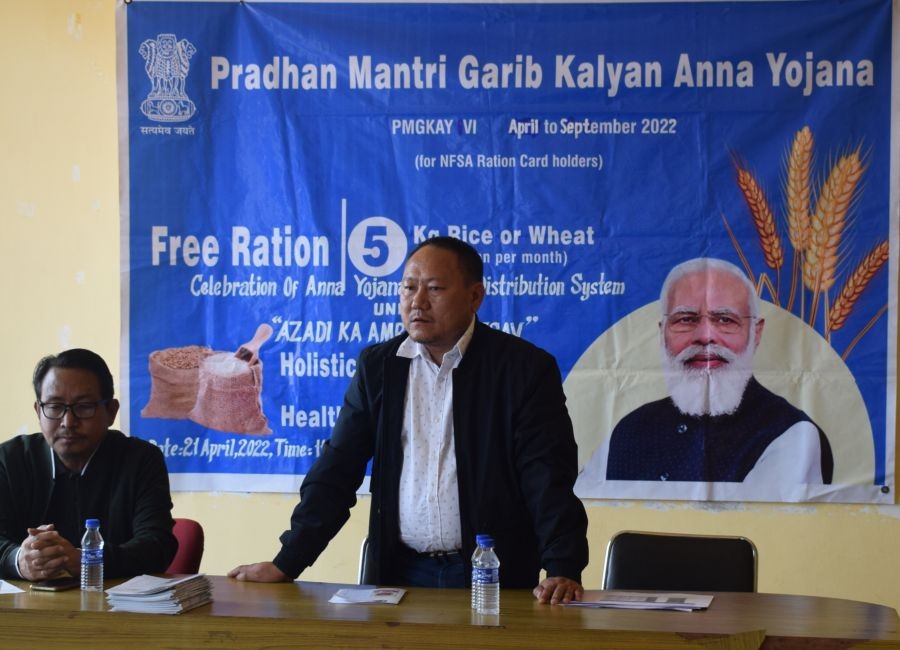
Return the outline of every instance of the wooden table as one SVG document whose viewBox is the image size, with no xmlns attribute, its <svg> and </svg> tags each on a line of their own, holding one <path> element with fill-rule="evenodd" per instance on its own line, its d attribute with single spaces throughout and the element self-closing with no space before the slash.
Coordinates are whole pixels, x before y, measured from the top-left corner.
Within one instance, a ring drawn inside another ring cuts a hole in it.
<svg viewBox="0 0 900 650">
<path fill-rule="evenodd" d="M 537 604 L 528 590 L 508 590 L 501 593 L 501 616 L 479 619 L 470 611 L 468 590 L 409 589 L 400 605 L 333 605 L 326 602 L 341 585 L 320 583 L 256 584 L 210 576 L 215 602 L 179 616 L 147 615 L 107 612 L 103 595 L 72 591 L 56 593 L 32 592 L 0 596 L 0 647 L 7 648 L 196 648 L 424 648 L 568 648 L 664 649 L 673 648 L 807 649 L 900 648 L 900 622 L 894 609 L 884 606 L 838 599 L 786 595 L 717 593 L 709 610 L 694 613 L 572 608 Z M 598 597 L 597 592 L 587 592 L 587 600 Z"/>
</svg>

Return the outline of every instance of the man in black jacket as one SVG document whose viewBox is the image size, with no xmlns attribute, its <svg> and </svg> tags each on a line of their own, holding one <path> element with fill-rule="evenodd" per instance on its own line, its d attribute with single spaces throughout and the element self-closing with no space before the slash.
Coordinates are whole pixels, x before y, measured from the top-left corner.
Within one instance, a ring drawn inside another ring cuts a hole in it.
<svg viewBox="0 0 900 650">
<path fill-rule="evenodd" d="M 484 297 L 483 264 L 476 250 L 457 239 L 442 237 L 426 240 L 413 251 L 406 263 L 400 289 L 400 311 L 407 334 L 363 351 L 330 440 L 301 485 L 301 501 L 292 514 L 291 528 L 281 536 L 282 549 L 273 561 L 235 567 L 229 575 L 240 580 L 289 581 L 311 565 L 348 518 L 368 462 L 372 458 L 369 581 L 382 584 L 462 587 L 468 585 L 475 534 L 491 534 L 501 562 L 501 584 L 505 587 L 532 587 L 540 602 L 566 602 L 582 598 L 581 573 L 588 560 L 585 510 L 572 489 L 577 471 L 577 451 L 556 362 L 551 355 L 521 339 L 496 331 L 478 322 L 475 315 Z M 540 581 L 542 567 L 548 576 Z"/>
<path fill-rule="evenodd" d="M 0 445 L 0 574 L 4 578 L 42 580 L 64 573 L 78 575 L 80 568 L 80 543 L 86 518 L 98 518 L 104 541 L 104 566 L 106 578 L 122 577 L 165 571 L 177 551 L 177 541 L 172 533 L 171 501 L 167 471 L 162 453 L 154 445 L 110 429 L 118 411 L 118 401 L 113 397 L 113 380 L 105 361 L 90 350 L 74 349 L 43 358 L 34 371 L 33 382 L 36 398 L 34 406 L 42 433 L 18 436 Z"/>
</svg>

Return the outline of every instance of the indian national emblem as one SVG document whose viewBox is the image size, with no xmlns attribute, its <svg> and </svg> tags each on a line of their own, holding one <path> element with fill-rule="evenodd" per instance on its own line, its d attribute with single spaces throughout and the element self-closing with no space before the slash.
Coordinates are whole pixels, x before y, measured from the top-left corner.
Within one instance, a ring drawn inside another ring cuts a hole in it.
<svg viewBox="0 0 900 650">
<path fill-rule="evenodd" d="M 196 53 L 196 49 L 186 38 L 177 42 L 175 34 L 159 34 L 155 40 L 147 39 L 140 45 L 139 52 L 146 62 L 145 69 L 152 83 L 151 91 L 141 105 L 141 112 L 151 120 L 159 122 L 182 122 L 192 117 L 196 110 L 195 104 L 191 101 L 185 92 L 185 82 L 190 66 L 189 60 Z"/>
</svg>

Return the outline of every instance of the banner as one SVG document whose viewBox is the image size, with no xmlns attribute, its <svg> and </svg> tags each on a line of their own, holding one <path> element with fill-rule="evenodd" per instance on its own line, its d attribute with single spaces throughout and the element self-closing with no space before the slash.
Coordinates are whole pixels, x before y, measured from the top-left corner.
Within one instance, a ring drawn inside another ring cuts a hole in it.
<svg viewBox="0 0 900 650">
<path fill-rule="evenodd" d="M 197 2 L 133 2 L 118 6 L 123 258 L 123 428 L 163 449 L 176 490 L 294 491 L 328 439 L 361 349 L 403 333 L 396 303 L 404 259 L 417 244 L 436 234 L 461 238 L 479 250 L 485 262 L 483 322 L 546 348 L 559 361 L 579 447 L 580 497 L 894 503 L 898 208 L 895 78 L 891 0 L 797 2 L 530 4 L 421 4 Z M 671 269 L 698 257 L 704 260 L 661 291 Z"/>
</svg>

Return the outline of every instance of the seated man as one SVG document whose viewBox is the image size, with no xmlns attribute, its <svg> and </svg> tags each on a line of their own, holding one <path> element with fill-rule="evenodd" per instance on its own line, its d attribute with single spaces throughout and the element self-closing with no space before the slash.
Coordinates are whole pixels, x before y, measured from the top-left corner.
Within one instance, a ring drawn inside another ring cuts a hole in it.
<svg viewBox="0 0 900 650">
<path fill-rule="evenodd" d="M 171 501 L 167 471 L 162 453 L 152 444 L 110 429 L 120 405 L 113 395 L 113 379 L 104 359 L 89 350 L 73 349 L 41 359 L 32 375 L 36 399 L 34 406 L 42 432 L 18 436 L 0 445 L 0 578 L 43 580 L 67 572 L 76 577 L 80 571 L 80 544 L 86 518 L 99 518 L 104 542 L 104 576 L 111 578 L 166 571 L 178 547 L 172 532 Z"/>
<path fill-rule="evenodd" d="M 760 316 L 758 296 L 751 282 L 738 267 L 719 259 L 699 258 L 679 264 L 668 275 L 661 292 L 660 346 L 669 397 L 644 405 L 622 418 L 611 434 L 605 477 L 611 480 L 641 480 L 727 482 L 781 481 L 786 484 L 830 484 L 832 479 L 833 459 L 828 437 L 807 414 L 760 384 L 753 375 L 752 359 L 762 337 L 765 321 Z M 598 473 L 592 459 L 579 481 Z"/>
</svg>

